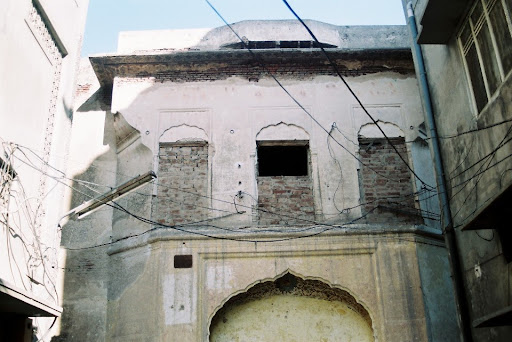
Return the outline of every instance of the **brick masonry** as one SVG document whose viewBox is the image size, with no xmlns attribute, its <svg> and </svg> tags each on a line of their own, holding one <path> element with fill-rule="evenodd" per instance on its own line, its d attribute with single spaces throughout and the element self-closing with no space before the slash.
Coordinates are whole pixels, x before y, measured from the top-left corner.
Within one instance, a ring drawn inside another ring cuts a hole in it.
<svg viewBox="0 0 512 342">
<path fill-rule="evenodd" d="M 168 225 L 175 225 L 194 222 L 203 220 L 208 217 L 208 201 L 207 197 L 208 175 L 208 144 L 161 144 L 159 150 L 158 193 L 153 206 L 153 217 L 157 222 Z"/>
<path fill-rule="evenodd" d="M 415 206 L 415 202 L 410 171 L 386 139 L 359 139 L 359 154 L 361 162 L 360 181 L 361 198 L 363 214 L 369 213 L 366 218 L 368 222 L 386 222 L 390 223 L 397 222 L 421 223 L 422 219 Z M 404 160 L 408 162 L 407 149 L 403 138 L 390 138 Z"/>
<path fill-rule="evenodd" d="M 202 82 L 224 80 L 233 77 L 242 77 L 254 82 L 264 78 L 270 78 L 270 73 L 280 79 L 292 79 L 307 80 L 322 75 L 338 77 L 332 67 L 320 52 L 313 50 L 286 52 L 277 49 L 276 51 L 260 50 L 256 52 L 259 57 L 255 58 L 244 50 L 199 51 L 177 52 L 166 54 L 158 54 L 102 57 L 98 59 L 92 57 L 91 62 L 96 70 L 101 70 L 98 75 L 101 85 L 106 86 L 112 84 L 112 75 L 116 76 L 118 80 L 123 78 L 140 79 L 146 80 L 151 79 L 155 82 Z M 351 50 L 331 52 L 331 58 L 337 66 L 340 73 L 347 77 L 371 74 L 382 72 L 394 72 L 406 75 L 414 75 L 414 67 L 409 49 L 402 50 L 384 49 L 385 50 L 359 51 Z"/>
<path fill-rule="evenodd" d="M 315 217 L 312 182 L 310 176 L 271 176 L 267 177 L 258 177 L 257 181 L 258 185 L 258 213 L 259 223 L 263 225 L 276 225 L 281 224 L 306 225 L 311 224 Z M 272 213 L 265 212 L 267 210 Z"/>
</svg>

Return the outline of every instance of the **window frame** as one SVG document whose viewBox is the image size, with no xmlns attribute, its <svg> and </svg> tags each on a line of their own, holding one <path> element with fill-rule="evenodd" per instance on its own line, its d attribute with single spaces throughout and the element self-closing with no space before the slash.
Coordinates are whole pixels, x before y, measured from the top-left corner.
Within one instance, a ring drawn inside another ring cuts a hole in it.
<svg viewBox="0 0 512 342">
<path fill-rule="evenodd" d="M 503 64 L 490 14 L 499 1 L 503 8 L 508 31 L 512 40 L 512 13 L 511 2 L 507 0 L 476 0 L 468 12 L 462 24 L 457 37 L 457 43 L 460 51 L 471 96 L 471 101 L 476 115 L 482 113 L 494 96 L 498 93 L 501 86 L 505 81 L 512 70 L 505 70 Z M 494 56 L 494 61 L 498 67 L 499 77 L 495 90 L 491 93 L 489 82 L 489 78 L 484 63 L 484 52 L 478 40 L 478 35 L 485 27 L 486 26 L 490 34 L 492 51 L 494 53 L 487 56 L 488 59 Z M 486 100 L 480 107 L 477 101 L 476 87 L 471 77 L 470 66 L 468 65 L 467 58 L 469 52 L 473 46 L 475 47 L 478 61 L 479 68 L 483 80 Z M 472 15 L 479 4 L 482 6 L 482 15 L 475 24 L 472 19 Z M 466 42 L 463 42 L 463 35 L 466 28 L 469 28 L 469 35 Z"/>
<path fill-rule="evenodd" d="M 311 154 L 311 149 L 310 144 L 308 140 L 261 140 L 256 142 L 256 154 L 257 158 L 256 169 L 256 173 L 257 177 L 274 177 L 277 175 L 266 175 L 264 176 L 260 175 L 260 166 L 259 155 L 260 147 L 304 147 L 306 150 L 306 175 L 290 175 L 296 177 L 312 177 Z M 284 176 L 291 176 L 289 175 L 281 175 Z"/>
</svg>

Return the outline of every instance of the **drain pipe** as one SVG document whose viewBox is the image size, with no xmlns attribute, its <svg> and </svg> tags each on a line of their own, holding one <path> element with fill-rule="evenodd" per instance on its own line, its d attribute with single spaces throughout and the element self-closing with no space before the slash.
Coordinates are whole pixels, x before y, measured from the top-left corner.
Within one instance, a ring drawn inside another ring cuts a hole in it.
<svg viewBox="0 0 512 342">
<path fill-rule="evenodd" d="M 457 319 L 460 329 L 462 342 L 472 342 L 471 324 L 463 279 L 463 274 L 459 256 L 457 242 L 455 234 L 444 175 L 442 157 L 440 147 L 439 139 L 434 118 L 431 99 L 427 80 L 422 51 L 417 41 L 417 27 L 412 4 L 412 0 L 407 3 L 407 12 L 409 25 L 413 40 L 414 52 L 417 64 L 420 87 L 424 101 L 425 111 L 425 115 L 430 135 L 433 153 L 436 177 L 443 215 L 442 229 L 446 247 L 447 247 L 455 293 L 455 300 L 458 312 Z"/>
</svg>

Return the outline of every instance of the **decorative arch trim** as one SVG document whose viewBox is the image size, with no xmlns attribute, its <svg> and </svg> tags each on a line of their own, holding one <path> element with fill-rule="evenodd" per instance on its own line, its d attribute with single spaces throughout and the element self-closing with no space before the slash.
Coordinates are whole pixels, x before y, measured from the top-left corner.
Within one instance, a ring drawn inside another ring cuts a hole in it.
<svg viewBox="0 0 512 342">
<path fill-rule="evenodd" d="M 170 127 L 164 131 L 161 135 L 159 139 L 159 143 L 172 143 L 195 142 L 208 142 L 208 136 L 205 130 L 199 127 L 183 124 L 182 125 L 174 126 Z"/>
<path fill-rule="evenodd" d="M 373 331 L 372 317 L 366 307 L 351 294 L 348 290 L 337 287 L 322 279 L 303 277 L 288 269 L 281 274 L 271 279 L 259 281 L 250 285 L 244 290 L 236 292 L 222 302 L 216 309 L 208 321 L 208 338 L 211 334 L 211 328 L 221 320 L 225 311 L 229 310 L 231 307 L 241 305 L 245 303 L 277 295 L 287 295 L 307 297 L 332 301 L 337 301 L 344 302 L 351 309 L 360 315 Z"/>
<path fill-rule="evenodd" d="M 384 137 L 378 127 L 373 123 L 367 123 L 369 124 L 362 125 L 357 135 L 361 138 L 384 138 Z M 405 134 L 400 127 L 392 123 L 379 120 L 377 122 L 379 127 L 381 128 L 388 137 L 405 137 Z"/>
</svg>

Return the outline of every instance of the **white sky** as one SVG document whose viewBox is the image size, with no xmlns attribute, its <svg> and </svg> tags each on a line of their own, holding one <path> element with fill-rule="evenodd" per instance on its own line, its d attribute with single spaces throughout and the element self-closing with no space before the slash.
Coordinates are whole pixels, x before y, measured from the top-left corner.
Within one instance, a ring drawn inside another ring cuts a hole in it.
<svg viewBox="0 0 512 342">
<path fill-rule="evenodd" d="M 221 19 L 215 14 L 204 0 L 90 0 L 87 22 L 82 52 L 83 56 L 98 53 L 115 52 L 117 45 L 117 36 L 120 31 L 139 30 L 172 29 L 195 28 L 212 28 L 224 25 Z M 337 25 L 386 25 L 405 24 L 405 18 L 400 0 L 287 0 L 291 7 L 304 19 L 313 19 Z M 209 0 L 229 23 L 245 20 L 281 19 L 295 19 L 281 0 Z"/>
</svg>

